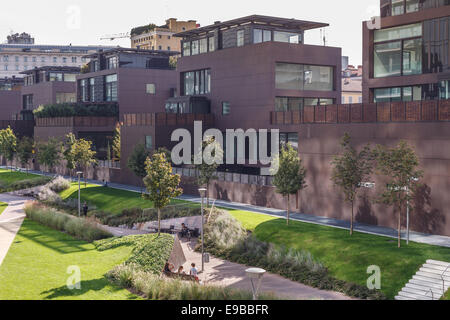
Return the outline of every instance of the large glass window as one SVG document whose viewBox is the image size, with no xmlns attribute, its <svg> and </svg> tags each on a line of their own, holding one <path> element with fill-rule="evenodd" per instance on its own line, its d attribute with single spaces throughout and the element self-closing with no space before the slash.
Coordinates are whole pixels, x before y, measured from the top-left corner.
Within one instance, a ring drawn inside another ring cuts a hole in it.
<svg viewBox="0 0 450 320">
<path fill-rule="evenodd" d="M 295 43 L 297 44 L 302 43 L 302 36 L 301 34 L 285 32 L 278 31 L 274 31 L 274 41 L 278 42 Z"/>
<path fill-rule="evenodd" d="M 213 36 L 211 37 L 209 37 L 208 40 L 209 52 L 211 52 L 215 51 L 215 37 Z"/>
<path fill-rule="evenodd" d="M 276 97 L 275 102 L 275 111 L 299 111 L 303 109 L 303 98 L 285 97 Z"/>
<path fill-rule="evenodd" d="M 422 39 L 416 39 L 414 40 L 405 40 L 403 43 L 403 75 L 420 74 L 422 73 Z"/>
<path fill-rule="evenodd" d="M 314 66 L 295 64 L 277 63 L 276 68 L 276 89 L 301 90 L 326 91 L 333 91 L 334 75 L 333 68 L 326 66 Z"/>
<path fill-rule="evenodd" d="M 49 81 L 63 81 L 63 73 L 55 73 L 51 72 L 50 74 L 49 72 Z"/>
<path fill-rule="evenodd" d="M 303 69 L 304 71 L 303 65 L 299 64 L 276 63 L 276 88 L 278 89 L 299 90 L 303 90 Z"/>
<path fill-rule="evenodd" d="M 67 73 L 65 74 L 64 75 L 64 81 L 67 82 L 76 82 L 76 74 L 71 74 Z"/>
<path fill-rule="evenodd" d="M 408 13 L 415 12 L 419 10 L 419 4 L 420 0 L 406 0 L 406 13 Z"/>
<path fill-rule="evenodd" d="M 333 70 L 331 67 L 317 66 L 305 66 L 304 73 L 304 90 L 321 91 L 333 91 Z"/>
<path fill-rule="evenodd" d="M 376 30 L 374 34 L 374 42 L 381 42 L 388 41 L 418 37 L 422 37 L 422 24 L 421 23 L 391 28 L 386 29 Z"/>
<path fill-rule="evenodd" d="M 211 84 L 210 73 L 210 69 L 199 70 L 190 72 L 186 72 L 182 74 L 182 78 L 184 91 L 184 95 L 191 95 L 206 94 L 210 93 Z"/>
<path fill-rule="evenodd" d="M 450 99 L 450 80 L 443 80 L 445 81 L 440 81 L 439 89 L 440 93 L 439 97 L 441 98 L 439 99 Z"/>
<path fill-rule="evenodd" d="M 91 102 L 95 102 L 95 78 L 90 78 L 89 81 L 89 97 Z"/>
<path fill-rule="evenodd" d="M 397 76 L 401 76 L 401 61 L 402 57 L 401 52 L 401 41 L 396 41 L 398 42 L 393 42 L 375 45 L 374 54 L 374 77 L 376 78 L 380 77 Z"/>
<path fill-rule="evenodd" d="M 191 42 L 191 55 L 195 55 L 199 54 L 199 41 L 197 40 Z"/>
<path fill-rule="evenodd" d="M 117 101 L 118 96 L 117 83 L 117 74 L 113 74 L 115 75 L 111 75 L 105 76 L 105 100 L 108 101 Z"/>
<path fill-rule="evenodd" d="M 380 103 L 383 102 L 408 101 L 418 101 L 422 99 L 422 86 L 409 86 L 407 87 L 380 88 L 374 90 L 374 102 Z"/>
<path fill-rule="evenodd" d="M 88 80 L 87 79 L 83 79 L 81 80 L 80 81 L 80 97 L 83 102 L 88 102 L 89 100 L 88 84 Z"/>
<path fill-rule="evenodd" d="M 118 57 L 116 56 L 111 57 L 107 58 L 107 69 L 114 69 L 118 68 Z"/>
<path fill-rule="evenodd" d="M 392 0 L 392 4 L 391 9 L 392 7 L 392 16 L 399 15 L 403 14 L 404 12 L 404 0 Z"/>
<path fill-rule="evenodd" d="M 259 43 L 263 42 L 263 30 L 261 29 L 254 29 L 253 32 L 253 42 L 255 43 Z"/>
</svg>

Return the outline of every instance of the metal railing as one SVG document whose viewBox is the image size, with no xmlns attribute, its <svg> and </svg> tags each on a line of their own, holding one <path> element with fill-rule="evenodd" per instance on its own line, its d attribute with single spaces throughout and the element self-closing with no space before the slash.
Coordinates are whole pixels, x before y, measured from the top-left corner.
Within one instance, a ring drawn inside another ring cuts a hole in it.
<svg viewBox="0 0 450 320">
<path fill-rule="evenodd" d="M 448 265 L 444 271 L 440 276 L 442 280 L 443 284 L 441 285 L 443 285 L 442 290 L 443 290 L 443 294 L 444 296 L 446 292 L 445 287 L 445 275 L 448 270 L 450 267 L 450 265 Z"/>
</svg>

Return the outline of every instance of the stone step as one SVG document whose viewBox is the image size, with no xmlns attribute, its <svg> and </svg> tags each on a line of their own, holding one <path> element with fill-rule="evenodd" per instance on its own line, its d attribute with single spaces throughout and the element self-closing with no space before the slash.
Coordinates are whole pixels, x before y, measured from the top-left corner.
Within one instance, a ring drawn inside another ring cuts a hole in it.
<svg viewBox="0 0 450 320">
<path fill-rule="evenodd" d="M 441 266 L 447 267 L 450 266 L 450 263 L 446 262 L 445 262 L 434 260 L 429 259 L 429 260 L 426 261 L 427 264 L 431 264 Z"/>
<path fill-rule="evenodd" d="M 433 294 L 429 291 L 418 290 L 413 288 L 408 287 L 404 287 L 402 290 L 402 292 L 418 295 L 416 296 L 422 296 L 423 299 L 429 298 L 433 298 L 435 300 L 439 300 L 442 295 L 436 294 L 433 290 Z"/>
<path fill-rule="evenodd" d="M 413 278 L 414 279 L 421 281 L 424 281 L 432 283 L 430 284 L 440 285 L 442 288 L 442 280 L 432 278 L 428 277 L 425 277 L 421 275 L 414 275 Z"/>
<path fill-rule="evenodd" d="M 450 270 L 445 272 L 443 271 L 428 267 L 426 266 L 424 266 L 419 269 L 421 271 L 430 273 L 435 274 L 439 276 L 448 277 L 450 277 Z"/>
<path fill-rule="evenodd" d="M 427 271 L 422 271 L 422 268 L 415 274 L 418 275 L 434 279 L 438 280 L 442 282 L 443 280 L 443 278 L 446 282 L 450 282 L 450 277 L 444 276 L 443 277 L 439 274 L 433 273 L 426 270 Z"/>
<path fill-rule="evenodd" d="M 429 292 L 430 288 L 436 294 L 443 294 L 442 287 L 442 286 L 440 287 L 436 285 L 430 286 L 425 285 L 412 282 L 411 280 L 410 282 L 406 284 L 406 287 L 409 287 L 417 290 L 421 290 L 425 292 Z"/>
<path fill-rule="evenodd" d="M 402 291 L 399 293 L 399 297 L 400 296 L 412 299 L 413 300 L 432 300 L 432 298 L 430 297 L 426 297 L 422 295 L 419 295 L 412 293 Z"/>
<path fill-rule="evenodd" d="M 450 274 L 450 268 L 447 268 L 443 266 L 432 264 L 430 264 L 426 263 L 428 264 L 423 265 L 423 267 L 432 269 L 440 271 L 442 273 L 446 273 Z"/>
</svg>

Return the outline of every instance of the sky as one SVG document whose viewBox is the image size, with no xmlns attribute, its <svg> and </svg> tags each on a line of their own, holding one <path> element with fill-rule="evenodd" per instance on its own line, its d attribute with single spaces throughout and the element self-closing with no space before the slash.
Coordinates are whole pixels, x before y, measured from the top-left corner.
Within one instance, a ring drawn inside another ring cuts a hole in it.
<svg viewBox="0 0 450 320">
<path fill-rule="evenodd" d="M 122 1 L 104 0 L 22 0 L 18 1 L 4 1 L 0 13 L 0 43 L 5 42 L 7 36 L 13 31 L 18 33 L 25 32 L 29 33 L 35 38 L 36 44 L 47 44 L 100 45 L 130 47 L 130 39 L 100 40 L 102 36 L 129 32 L 133 27 L 152 23 L 163 25 L 166 19 L 172 17 L 182 20 L 196 20 L 202 27 L 211 24 L 215 21 L 224 21 L 255 14 L 266 15 L 327 23 L 331 25 L 324 29 L 328 46 L 341 47 L 343 56 L 350 56 L 350 64 L 357 65 L 362 64 L 362 22 L 379 15 L 379 0 L 278 0 L 274 1 L 260 0 L 231 0 L 223 1 L 201 0 L 165 0 L 153 1 L 131 0 Z M 320 30 L 313 30 L 305 33 L 305 44 L 323 45 Z"/>
</svg>

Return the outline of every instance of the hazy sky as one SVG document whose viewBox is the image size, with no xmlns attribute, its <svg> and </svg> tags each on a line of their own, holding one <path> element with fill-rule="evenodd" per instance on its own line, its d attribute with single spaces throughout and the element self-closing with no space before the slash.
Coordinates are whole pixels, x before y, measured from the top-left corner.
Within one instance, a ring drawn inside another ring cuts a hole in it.
<svg viewBox="0 0 450 320">
<path fill-rule="evenodd" d="M 215 21 L 224 21 L 253 14 L 258 14 L 330 23 L 326 29 L 327 45 L 331 46 L 342 47 L 344 55 L 350 56 L 350 64 L 362 64 L 362 21 L 379 14 L 379 0 L 278 0 L 274 1 L 238 0 L 215 1 L 209 0 L 168 0 L 148 1 L 128 0 L 124 1 L 106 0 L 19 0 L 17 1 L 3 1 L 0 13 L 0 43 L 6 41 L 6 37 L 11 31 L 31 33 L 35 38 L 37 44 L 63 44 L 84 45 L 91 44 L 131 46 L 129 39 L 121 39 L 113 41 L 99 39 L 105 35 L 129 32 L 132 27 L 147 24 L 152 22 L 158 25 L 164 24 L 166 18 L 173 17 L 183 20 L 195 19 L 203 26 L 211 24 Z M 319 29 L 306 33 L 305 40 L 306 44 L 322 44 Z"/>
</svg>

